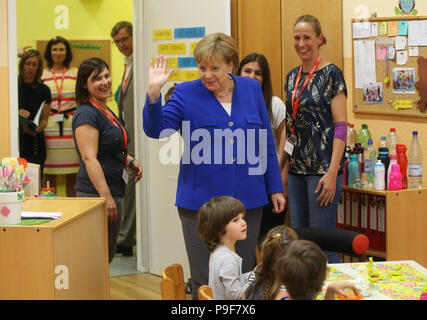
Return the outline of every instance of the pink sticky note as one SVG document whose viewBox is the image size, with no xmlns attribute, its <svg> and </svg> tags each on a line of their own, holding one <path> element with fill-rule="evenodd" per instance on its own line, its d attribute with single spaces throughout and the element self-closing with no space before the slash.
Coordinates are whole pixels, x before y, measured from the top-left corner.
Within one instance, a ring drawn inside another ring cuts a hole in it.
<svg viewBox="0 0 427 320">
<path fill-rule="evenodd" d="M 385 60 L 387 56 L 387 46 L 383 45 L 377 45 L 376 48 L 376 59 L 379 60 Z"/>
</svg>

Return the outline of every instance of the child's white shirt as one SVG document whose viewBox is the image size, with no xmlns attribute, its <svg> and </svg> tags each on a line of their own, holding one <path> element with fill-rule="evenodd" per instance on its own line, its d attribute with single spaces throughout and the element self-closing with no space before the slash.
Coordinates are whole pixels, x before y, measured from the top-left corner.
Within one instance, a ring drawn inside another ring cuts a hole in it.
<svg viewBox="0 0 427 320">
<path fill-rule="evenodd" d="M 211 288 L 213 292 L 213 298 L 216 300 L 237 300 L 241 299 L 244 291 L 248 285 L 248 278 L 249 272 L 242 275 L 242 258 L 225 246 L 220 245 L 211 253 L 209 263 L 209 282 L 208 284 Z"/>
</svg>

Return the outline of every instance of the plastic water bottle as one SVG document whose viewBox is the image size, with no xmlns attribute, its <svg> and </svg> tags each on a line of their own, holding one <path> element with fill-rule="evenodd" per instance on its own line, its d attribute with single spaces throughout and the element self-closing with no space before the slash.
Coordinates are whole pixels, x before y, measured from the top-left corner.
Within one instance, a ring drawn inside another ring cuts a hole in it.
<svg viewBox="0 0 427 320">
<path fill-rule="evenodd" d="M 392 191 L 401 190 L 402 188 L 402 177 L 399 164 L 395 163 L 393 163 L 390 165 L 391 169 L 388 185 L 388 190 Z"/>
<path fill-rule="evenodd" d="M 360 183 L 359 168 L 359 163 L 356 154 L 351 154 L 350 156 L 350 160 L 348 166 L 348 185 L 351 187 L 355 188 L 359 187 Z"/>
<path fill-rule="evenodd" d="M 406 150 L 407 152 L 406 146 L 403 144 L 398 144 L 396 145 L 397 157 L 397 161 L 400 167 L 401 172 L 402 176 L 402 189 L 407 189 L 408 187 L 408 179 L 407 174 L 408 160 L 406 154 Z"/>
<path fill-rule="evenodd" d="M 373 187 L 373 171 L 375 160 L 376 155 L 376 151 L 373 147 L 373 143 L 372 139 L 368 139 L 368 147 L 365 151 L 364 161 L 364 174 L 366 177 L 367 184 L 363 186 L 372 189 Z"/>
<path fill-rule="evenodd" d="M 350 124 L 349 126 L 347 138 L 347 144 L 351 149 L 351 150 L 355 147 L 356 139 L 356 132 L 354 126 L 354 124 Z"/>
<path fill-rule="evenodd" d="M 378 159 L 374 166 L 374 189 L 377 190 L 384 190 L 385 188 L 385 167 L 383 163 L 379 160 Z"/>
<path fill-rule="evenodd" d="M 388 190 L 389 189 L 390 173 L 391 175 L 392 168 L 392 164 L 397 164 L 397 154 L 390 154 L 390 160 L 389 165 L 387 171 L 387 184 L 386 182 Z M 400 165 L 399 168 L 400 170 Z"/>
<path fill-rule="evenodd" d="M 389 154 L 395 154 L 396 152 L 396 145 L 399 143 L 397 135 L 395 128 L 390 128 L 390 131 L 388 137 L 388 142 Z"/>
<path fill-rule="evenodd" d="M 369 130 L 368 129 L 366 124 L 362 124 L 362 128 L 359 132 L 358 134 L 357 141 L 359 143 L 365 148 L 369 147 L 368 146 L 368 140 L 371 139 L 371 135 Z"/>
<path fill-rule="evenodd" d="M 389 156 L 388 147 L 380 147 L 379 150 L 377 159 L 381 161 L 384 165 L 384 168 L 385 172 L 388 172 L 388 169 L 390 160 Z M 386 176 L 385 177 L 385 187 L 387 187 L 387 183 Z"/>
<path fill-rule="evenodd" d="M 418 141 L 418 132 L 413 130 L 413 136 L 411 145 L 409 149 L 408 159 L 409 167 L 408 174 L 409 172 L 408 184 L 409 182 L 409 188 L 413 189 L 422 187 L 422 154 L 419 142 Z"/>
<path fill-rule="evenodd" d="M 380 144 L 379 147 L 387 147 L 387 143 L 386 136 L 381 136 Z"/>
</svg>

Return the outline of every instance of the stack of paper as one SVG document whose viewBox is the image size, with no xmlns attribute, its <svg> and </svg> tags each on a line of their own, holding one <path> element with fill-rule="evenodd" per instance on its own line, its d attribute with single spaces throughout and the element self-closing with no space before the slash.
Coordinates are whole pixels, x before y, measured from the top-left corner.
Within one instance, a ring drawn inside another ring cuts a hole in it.
<svg viewBox="0 0 427 320">
<path fill-rule="evenodd" d="M 56 220 L 57 219 L 61 218 L 63 213 L 59 212 L 38 212 L 26 211 L 22 211 L 21 214 L 21 218 L 26 219 L 24 218 L 39 219 L 44 219 L 48 218 Z"/>
</svg>

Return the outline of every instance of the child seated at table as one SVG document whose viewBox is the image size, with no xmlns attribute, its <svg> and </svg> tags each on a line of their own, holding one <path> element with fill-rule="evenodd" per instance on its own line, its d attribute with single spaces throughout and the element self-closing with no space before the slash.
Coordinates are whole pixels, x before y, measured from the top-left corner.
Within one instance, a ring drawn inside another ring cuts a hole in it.
<svg viewBox="0 0 427 320">
<path fill-rule="evenodd" d="M 323 250 L 313 242 L 305 240 L 294 240 L 288 246 L 285 253 L 277 262 L 278 274 L 279 278 L 286 288 L 288 293 L 288 297 L 283 297 L 282 300 L 315 300 L 321 291 L 328 274 L 328 269 L 327 264 L 328 260 Z M 350 289 L 354 292 L 355 296 L 360 296 L 360 290 L 353 282 L 347 281 L 336 281 L 328 284 L 325 296 L 325 300 L 335 300 L 335 294 L 339 294 L 346 298 L 350 297 L 345 291 L 345 289 Z"/>
<path fill-rule="evenodd" d="M 242 258 L 236 253 L 235 244 L 237 241 L 246 239 L 247 233 L 247 225 L 244 219 L 246 210 L 243 204 L 238 200 L 232 197 L 226 196 L 215 197 L 201 207 L 198 214 L 198 231 L 200 236 L 205 243 L 210 253 L 209 266 L 209 285 L 212 290 L 214 300 L 237 300 L 242 298 L 243 293 L 247 286 L 247 281 L 249 273 L 242 274 Z"/>
</svg>

